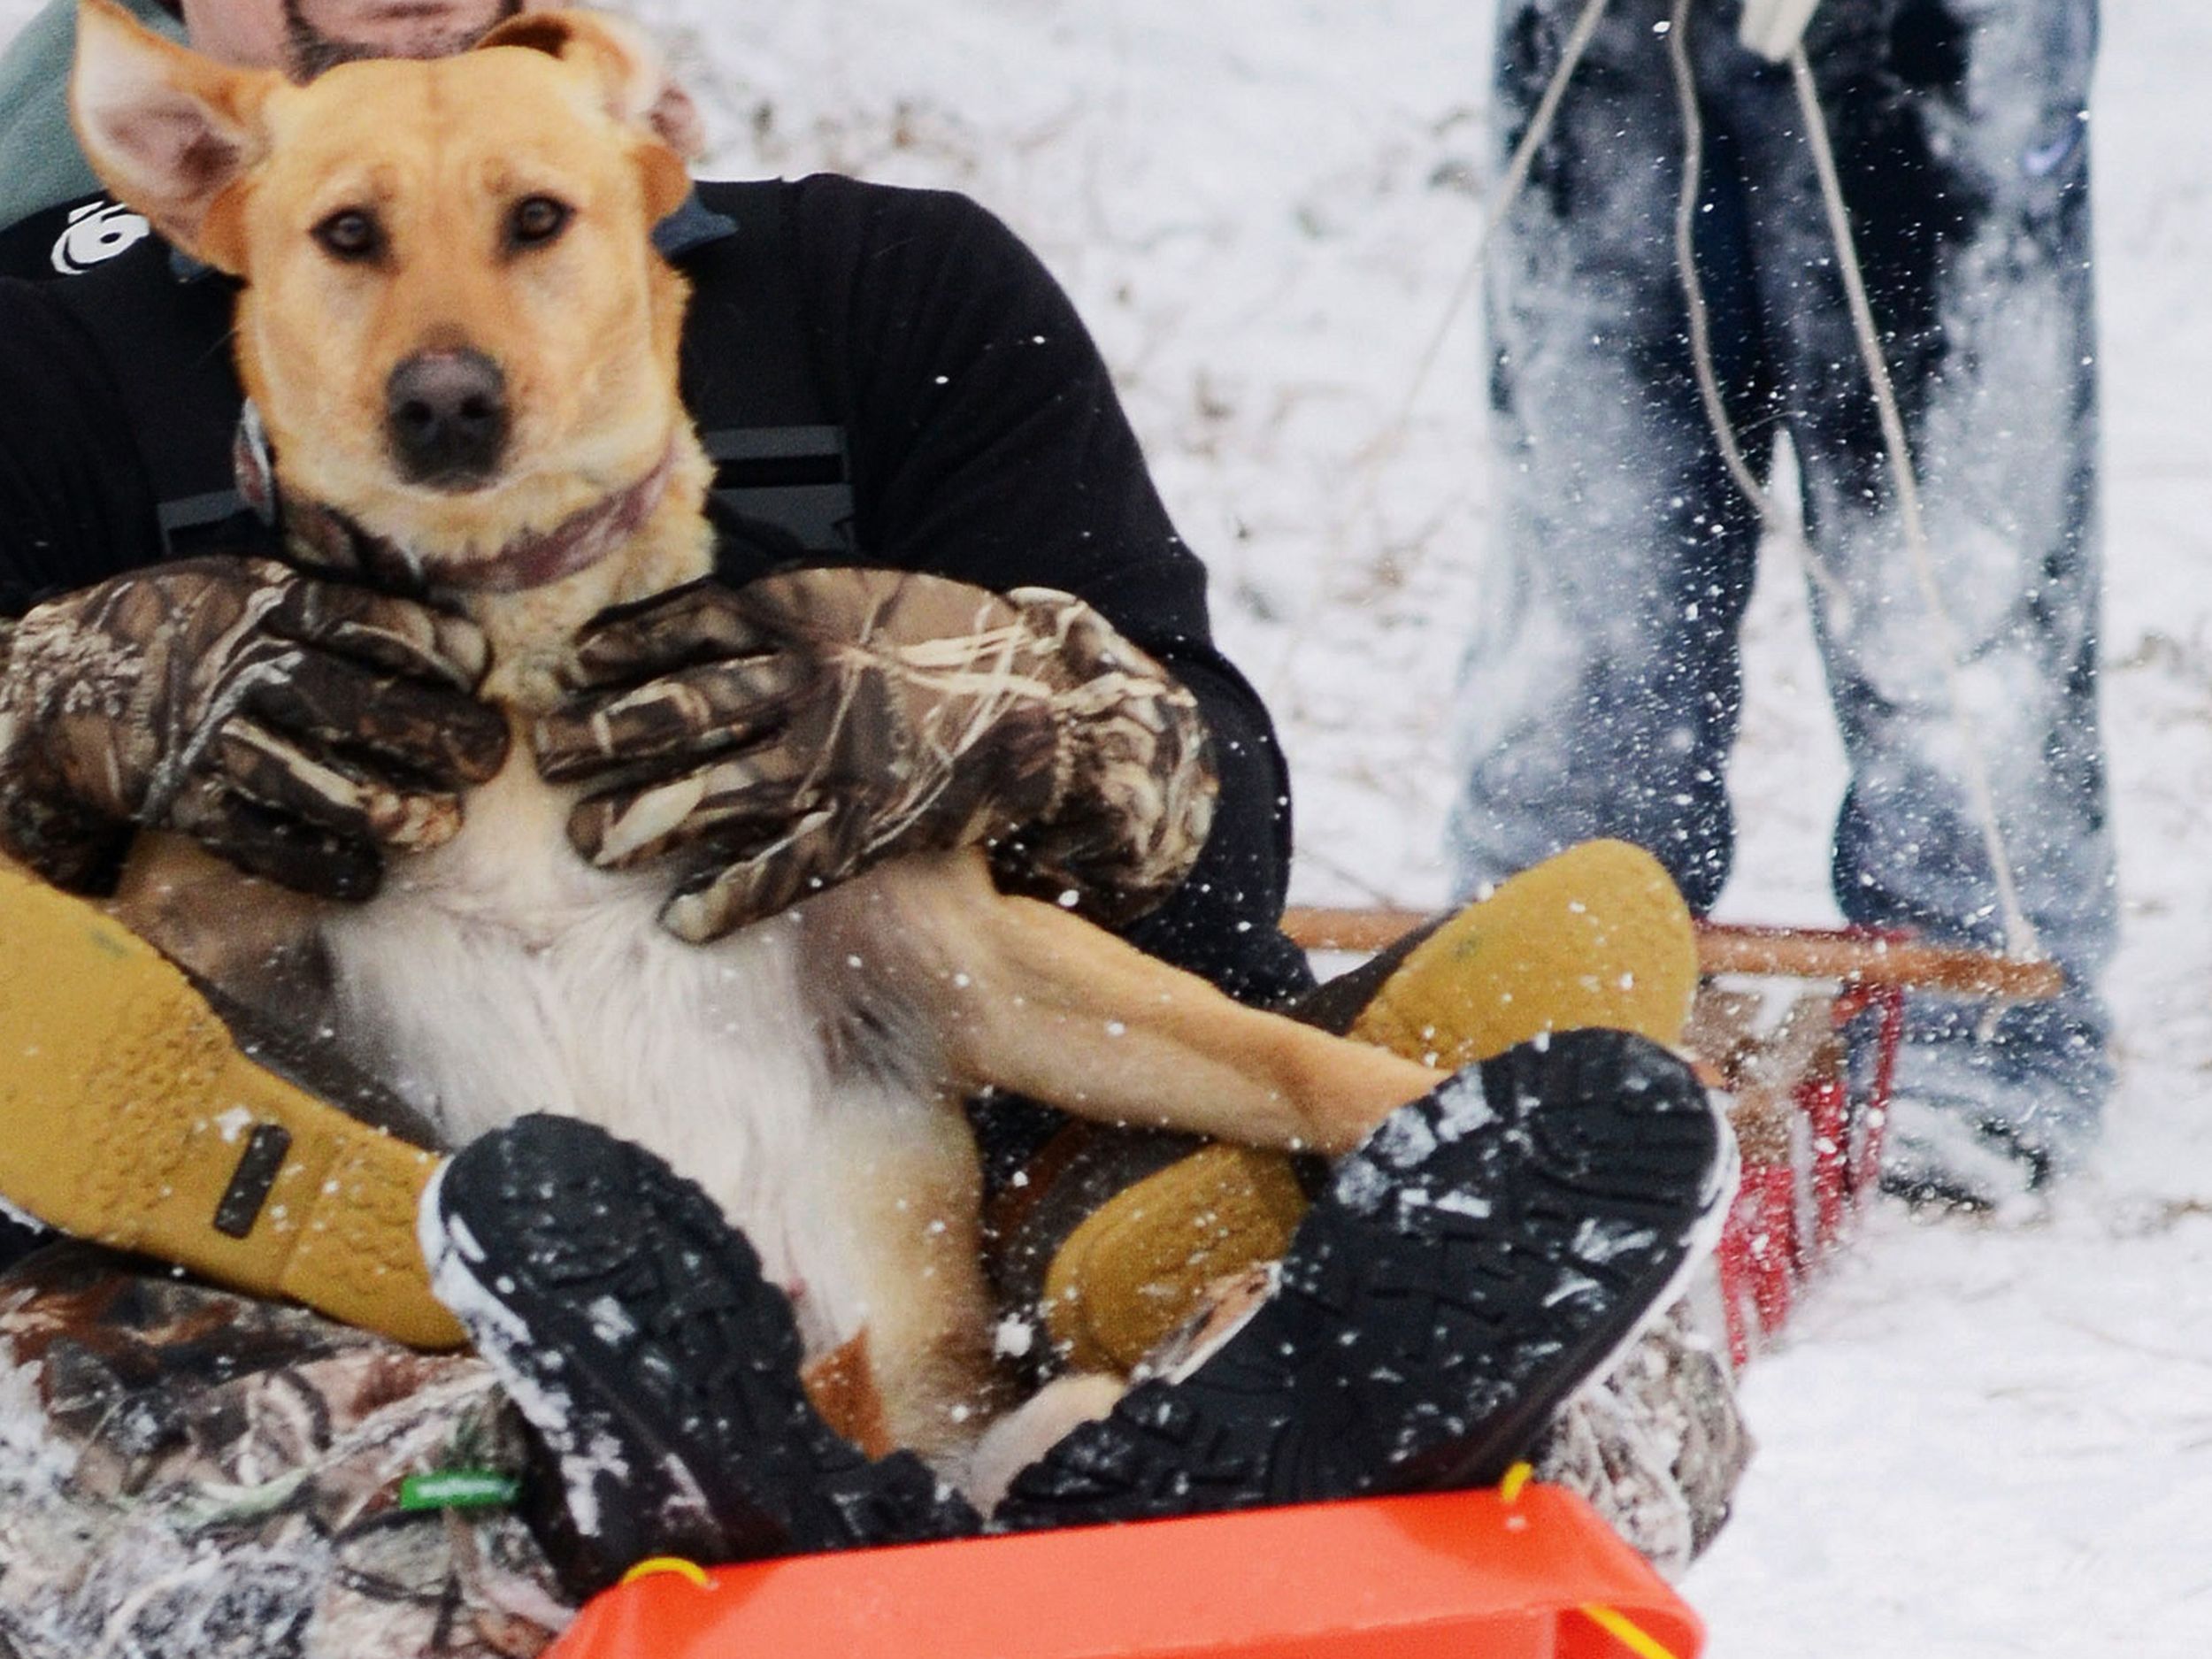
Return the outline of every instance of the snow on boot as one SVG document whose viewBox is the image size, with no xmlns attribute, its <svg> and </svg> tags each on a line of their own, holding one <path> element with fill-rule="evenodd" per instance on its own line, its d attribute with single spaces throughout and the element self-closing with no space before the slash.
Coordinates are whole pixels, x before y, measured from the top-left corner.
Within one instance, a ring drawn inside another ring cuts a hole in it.
<svg viewBox="0 0 2212 1659">
<path fill-rule="evenodd" d="M 588 1594 L 649 1555 L 719 1561 L 961 1536 L 979 1529 L 977 1515 L 910 1451 L 872 1461 L 822 1421 L 801 1381 L 802 1348 L 788 1299 L 763 1277 L 755 1251 L 702 1190 L 646 1151 L 578 1120 L 534 1114 L 471 1143 L 441 1174 L 424 1201 L 420 1239 L 436 1292 L 460 1318 L 557 1463 L 566 1522 L 540 1534 L 572 1590 Z"/>
<path fill-rule="evenodd" d="M 1889 1102 L 1882 1148 L 1881 1188 L 1919 1210 L 1960 1211 L 2011 1223 L 2032 1219 L 2044 1211 L 2050 1170 L 2049 1158 L 2008 1134 L 2002 1124 L 1984 1118 L 1970 1102 L 1899 1094 Z"/>
<path fill-rule="evenodd" d="M 1551 1416 L 1663 1306 L 1719 1231 L 1733 1168 L 1726 1127 L 1685 1064 L 1632 1033 L 1587 1031 L 1515 1048 L 1398 1110 L 1345 1161 L 1295 1236 L 1273 1294 L 1186 1371 L 1138 1386 L 1104 1419 L 1078 1427 L 1018 1477 L 992 1518 L 994 1530 L 1012 1531 L 1494 1483 L 1529 1448 Z"/>
</svg>

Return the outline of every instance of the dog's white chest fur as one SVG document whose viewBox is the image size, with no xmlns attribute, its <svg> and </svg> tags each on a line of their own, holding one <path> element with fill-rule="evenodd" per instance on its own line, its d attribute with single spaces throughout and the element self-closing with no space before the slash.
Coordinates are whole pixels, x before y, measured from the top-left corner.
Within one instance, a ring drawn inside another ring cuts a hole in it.
<svg viewBox="0 0 2212 1659">
<path fill-rule="evenodd" d="M 595 871 L 571 849 L 564 829 L 570 797 L 539 782 L 525 758 L 471 795 L 464 832 L 439 852 L 395 865 L 377 902 L 325 923 L 337 981 L 339 1035 L 458 1143 L 525 1113 L 542 1110 L 592 1120 L 652 1148 L 703 1185 L 752 1240 L 770 1277 L 794 1292 L 810 1349 L 833 1348 L 871 1320 L 874 1274 L 856 1256 L 849 1148 L 872 1138 L 937 1143 L 933 1102 L 872 1073 L 838 1075 L 822 1036 L 822 1013 L 803 983 L 803 926 L 795 917 L 773 919 L 709 948 L 684 944 L 656 923 L 668 874 Z"/>
</svg>

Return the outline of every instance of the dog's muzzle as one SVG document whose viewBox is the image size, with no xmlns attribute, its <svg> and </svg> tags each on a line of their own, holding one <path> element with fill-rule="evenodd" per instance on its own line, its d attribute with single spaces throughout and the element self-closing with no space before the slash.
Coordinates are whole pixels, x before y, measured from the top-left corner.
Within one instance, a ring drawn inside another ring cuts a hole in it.
<svg viewBox="0 0 2212 1659">
<path fill-rule="evenodd" d="M 465 491 L 482 487 L 495 478 L 511 430 L 503 374 L 498 365 L 481 352 L 465 349 L 421 351 L 402 361 L 393 371 L 387 387 L 387 438 L 399 472 L 409 482 L 444 490 Z"/>
</svg>

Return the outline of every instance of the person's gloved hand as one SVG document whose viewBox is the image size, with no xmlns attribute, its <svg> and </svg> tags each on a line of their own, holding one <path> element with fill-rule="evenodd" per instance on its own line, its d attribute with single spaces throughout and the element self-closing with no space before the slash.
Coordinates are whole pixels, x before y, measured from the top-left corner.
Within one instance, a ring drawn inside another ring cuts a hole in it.
<svg viewBox="0 0 2212 1659">
<path fill-rule="evenodd" d="M 898 854 L 987 844 L 1003 877 L 1112 922 L 1139 916 L 1166 896 L 1196 857 L 1210 828 L 1215 784 L 1201 716 L 1192 695 L 1079 599 L 1047 589 L 1021 589 L 1003 597 L 946 578 L 893 571 L 829 568 L 787 572 L 733 589 L 710 580 L 595 618 L 580 636 L 569 674 L 577 694 L 536 724 L 534 741 L 546 778 L 601 786 L 573 810 L 570 839 L 595 864 L 616 868 L 687 849 L 695 865 L 663 913 L 671 931 L 696 942 L 718 937 Z"/>
<path fill-rule="evenodd" d="M 1778 64 L 1787 59 L 1799 45 L 1818 0 L 1745 0 L 1738 35 L 1743 47 Z"/>
<path fill-rule="evenodd" d="M 213 557 L 151 567 L 35 607 L 0 639 L 0 846 L 59 886 L 82 886 L 96 879 L 138 826 L 181 832 L 241 868 L 311 895 L 362 899 L 376 889 L 386 849 L 422 850 L 449 839 L 460 825 L 459 789 L 496 773 L 509 743 L 505 717 L 470 695 L 488 665 L 487 645 L 472 624 L 414 602 L 311 578 L 272 560 Z"/>
</svg>

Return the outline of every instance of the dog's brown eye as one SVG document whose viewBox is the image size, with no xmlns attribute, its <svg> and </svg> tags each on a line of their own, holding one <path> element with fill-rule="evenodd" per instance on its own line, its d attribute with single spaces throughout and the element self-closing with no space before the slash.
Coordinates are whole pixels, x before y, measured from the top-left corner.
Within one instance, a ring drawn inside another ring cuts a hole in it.
<svg viewBox="0 0 2212 1659">
<path fill-rule="evenodd" d="M 565 204 L 548 196 L 534 196 L 520 200 L 511 210 L 509 221 L 509 237 L 511 247 L 525 249 L 548 243 L 560 234 L 572 218 L 572 210 Z"/>
<path fill-rule="evenodd" d="M 316 226 L 312 234 L 322 247 L 335 258 L 351 263 L 372 260 L 381 252 L 384 241 L 382 230 L 374 216 L 365 210 L 347 209 L 332 214 Z"/>
</svg>

